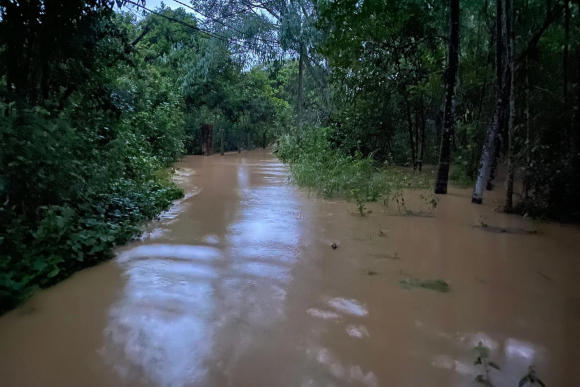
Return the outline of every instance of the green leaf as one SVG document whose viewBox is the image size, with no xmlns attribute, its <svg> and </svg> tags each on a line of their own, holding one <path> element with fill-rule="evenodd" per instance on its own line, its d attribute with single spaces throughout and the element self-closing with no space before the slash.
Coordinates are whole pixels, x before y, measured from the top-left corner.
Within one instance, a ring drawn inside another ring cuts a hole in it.
<svg viewBox="0 0 580 387">
<path fill-rule="evenodd" d="M 49 273 L 48 273 L 47 277 L 49 278 L 53 278 L 54 277 L 59 273 L 60 269 L 58 268 L 55 269 Z"/>
<path fill-rule="evenodd" d="M 47 266 L 47 265 L 44 261 L 38 260 L 39 261 L 35 261 L 32 266 L 33 270 L 37 271 L 38 272 L 42 272 Z"/>
</svg>

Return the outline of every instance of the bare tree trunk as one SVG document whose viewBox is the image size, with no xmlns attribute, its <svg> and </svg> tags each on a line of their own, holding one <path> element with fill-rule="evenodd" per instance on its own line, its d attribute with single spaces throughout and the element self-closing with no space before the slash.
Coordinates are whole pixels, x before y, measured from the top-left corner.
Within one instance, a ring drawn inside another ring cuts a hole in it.
<svg viewBox="0 0 580 387">
<path fill-rule="evenodd" d="M 419 112 L 416 105 L 415 107 L 415 147 L 416 163 L 416 169 L 419 169 L 420 157 L 420 151 L 419 146 L 420 148 L 419 131 L 419 121 L 420 123 Z"/>
<path fill-rule="evenodd" d="M 205 156 L 213 155 L 213 124 L 201 124 L 202 150 L 202 154 Z"/>
<path fill-rule="evenodd" d="M 524 176 L 524 198 L 527 199 L 528 195 L 530 182 L 529 181 L 529 169 L 531 160 L 530 155 L 531 140 L 530 135 L 530 110 L 529 106 L 530 102 L 530 97 L 529 72 L 529 68 L 528 59 L 526 56 L 524 65 L 525 67 L 525 107 L 524 111 L 526 130 L 526 141 L 525 146 L 526 160 L 526 164 Z"/>
<path fill-rule="evenodd" d="M 304 67 L 303 48 L 300 44 L 299 68 L 298 80 L 297 103 L 297 123 L 298 136 L 299 138 L 302 132 L 303 118 L 303 79 Z"/>
<path fill-rule="evenodd" d="M 420 102 L 421 116 L 420 114 L 421 120 L 421 150 L 419 164 L 419 172 L 420 170 L 421 172 L 425 154 L 426 138 L 426 122 L 425 113 L 424 108 L 425 110 L 424 103 L 423 95 L 421 92 Z"/>
<path fill-rule="evenodd" d="M 573 109 L 574 113 L 571 128 L 570 135 L 570 139 L 572 146 L 572 150 L 577 153 L 580 149 L 580 67 L 579 63 L 580 59 L 580 45 L 576 45 L 575 52 L 575 73 L 574 71 L 575 79 L 575 96 L 573 104 Z M 577 0 L 578 12 L 580 12 L 580 1 Z"/>
<path fill-rule="evenodd" d="M 491 163 L 494 157 L 494 144 L 498 131 L 501 117 L 501 113 L 503 106 L 503 75 L 502 71 L 504 70 L 502 61 L 503 49 L 502 38 L 503 34 L 502 21 L 502 0 L 496 0 L 496 105 L 491 125 L 488 128 L 481 155 L 477 178 L 472 197 L 472 203 L 482 204 L 483 194 L 486 184 Z"/>
<path fill-rule="evenodd" d="M 509 77 L 510 86 L 509 87 L 509 100 L 508 131 L 508 151 L 507 155 L 508 163 L 508 174 L 506 184 L 506 201 L 504 209 L 505 212 L 513 212 L 513 196 L 514 174 L 514 141 L 515 143 L 514 123 L 516 111 L 515 110 L 515 76 L 514 61 L 515 35 L 513 9 L 512 4 L 512 0 L 505 0 L 506 16 L 506 33 L 508 37 L 508 43 L 506 49 L 508 55 Z"/>
<path fill-rule="evenodd" d="M 266 143 L 266 132 L 263 133 L 263 138 L 262 145 L 263 149 L 266 149 L 267 144 Z"/>
<path fill-rule="evenodd" d="M 575 55 L 577 59 L 576 79 L 574 105 L 574 116 L 572 121 L 571 134 L 571 142 L 573 151 L 578 152 L 580 149 L 580 65 L 578 65 L 580 58 L 580 45 L 576 49 L 576 53 Z M 580 8 L 580 2 L 579 5 Z"/>
<path fill-rule="evenodd" d="M 570 29 L 570 15 L 569 0 L 565 0 L 564 4 L 565 34 L 565 39 L 563 57 L 563 92 L 564 108 L 567 116 L 567 114 L 569 107 L 569 95 L 568 91 L 569 75 L 569 51 Z M 569 118 L 566 123 L 565 129 L 566 133 L 565 134 L 567 138 L 571 138 L 571 133 L 572 119 L 574 118 Z"/>
<path fill-rule="evenodd" d="M 569 0 L 565 0 L 564 6 L 565 26 L 565 40 L 563 56 L 563 96 L 565 107 L 567 110 L 569 101 L 568 100 L 568 96 L 569 64 L 568 66 L 569 58 L 569 50 L 570 28 L 570 15 Z"/>
<path fill-rule="evenodd" d="M 223 156 L 224 154 L 224 130 L 223 128 L 220 132 L 220 155 Z"/>
<path fill-rule="evenodd" d="M 506 126 L 506 114 L 507 106 L 505 106 L 505 97 L 503 98 L 503 104 L 499 113 L 499 126 L 495 137 L 493 146 L 495 151 L 492 164 L 491 164 L 489 176 L 487 180 L 486 189 L 492 191 L 495 187 L 495 183 L 503 139 L 503 132 Z M 504 54 L 504 40 L 503 29 L 502 10 L 498 8 L 496 22 L 496 74 L 497 84 L 501 92 L 505 87 L 503 74 L 504 68 L 503 69 L 504 64 L 502 59 Z"/>
<path fill-rule="evenodd" d="M 504 133 L 506 129 L 507 125 L 508 113 L 509 106 L 505 101 L 510 97 L 505 94 L 502 100 L 503 104 L 500 111 L 498 131 L 494 140 L 494 156 L 486 186 L 486 190 L 491 191 L 495 188 L 495 180 L 497 176 L 497 171 L 499 166 L 499 162 L 504 141 Z M 505 91 L 506 85 L 504 82 L 503 88 Z"/>
<path fill-rule="evenodd" d="M 413 132 L 413 126 L 408 96 L 407 95 L 405 96 L 406 100 L 406 111 L 408 127 L 410 143 L 411 148 L 412 164 L 414 171 L 416 168 L 416 161 L 415 144 Z"/>
<path fill-rule="evenodd" d="M 438 171 L 435 189 L 435 194 L 446 194 L 447 192 L 451 151 L 451 141 L 454 134 L 455 126 L 455 99 L 456 79 L 459 62 L 459 45 L 460 41 L 459 30 L 460 11 L 459 0 L 450 0 L 450 25 L 448 59 L 448 65 L 446 75 L 446 92 L 444 114 L 444 123 L 441 142 L 441 147 Z"/>
</svg>

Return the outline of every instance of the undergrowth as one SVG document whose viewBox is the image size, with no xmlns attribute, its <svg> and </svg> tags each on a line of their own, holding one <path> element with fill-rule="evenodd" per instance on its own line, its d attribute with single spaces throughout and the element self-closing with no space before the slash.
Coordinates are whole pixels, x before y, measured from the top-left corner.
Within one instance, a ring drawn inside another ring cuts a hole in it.
<svg viewBox="0 0 580 387">
<path fill-rule="evenodd" d="M 179 155 L 179 149 L 172 143 L 157 150 L 151 148 L 143 133 L 145 126 L 115 126 L 116 130 L 126 129 L 108 142 L 101 139 L 87 128 L 72 127 L 70 120 L 50 117 L 49 113 L 38 109 L 17 111 L 7 114 L 0 108 L 0 315 L 26 300 L 37 288 L 47 287 L 68 277 L 75 272 L 112 257 L 113 246 L 125 243 L 139 233 L 142 222 L 155 217 L 175 199 L 183 195 L 182 191 L 172 183 L 165 167 Z M 179 143 L 177 135 L 174 142 Z"/>
<path fill-rule="evenodd" d="M 404 188 L 428 189 L 432 187 L 432 181 L 423 175 L 410 173 L 401 169 L 393 167 L 386 167 L 374 161 L 372 155 L 365 157 L 358 151 L 353 155 L 348 154 L 340 149 L 334 147 L 329 139 L 331 129 L 323 128 L 315 128 L 304 131 L 299 140 L 294 136 L 286 136 L 281 138 L 276 152 L 281 161 L 289 164 L 292 182 L 302 187 L 307 187 L 321 197 L 340 197 L 355 201 L 359 212 L 362 217 L 366 212 L 365 202 L 382 201 L 385 205 L 391 200 L 401 199 L 401 193 Z M 437 203 L 430 197 L 425 197 L 425 202 L 432 206 Z"/>
</svg>

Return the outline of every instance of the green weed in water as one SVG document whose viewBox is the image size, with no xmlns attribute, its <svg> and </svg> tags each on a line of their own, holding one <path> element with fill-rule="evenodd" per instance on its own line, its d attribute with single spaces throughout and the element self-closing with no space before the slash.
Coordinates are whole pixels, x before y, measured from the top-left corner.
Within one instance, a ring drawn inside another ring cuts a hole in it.
<svg viewBox="0 0 580 387">
<path fill-rule="evenodd" d="M 402 190 L 407 188 L 416 189 L 431 189 L 432 181 L 424 175 L 411 173 L 400 169 L 392 168 L 386 168 L 374 162 L 372 155 L 365 157 L 358 151 L 353 155 L 333 146 L 329 138 L 332 134 L 331 129 L 319 128 L 304 130 L 299 143 L 295 136 L 285 136 L 280 139 L 277 154 L 281 161 L 289 164 L 291 181 L 300 186 L 309 188 L 309 192 L 314 191 L 320 197 L 341 197 L 355 201 L 359 213 L 362 217 L 367 213 L 366 202 L 382 201 L 386 206 L 389 201 L 395 201 L 400 208 L 405 206 L 402 197 Z M 424 195 L 424 201 L 433 208 L 436 204 L 430 196 Z"/>
<path fill-rule="evenodd" d="M 474 349 L 476 355 L 476 359 L 474 365 L 482 367 L 484 373 L 477 375 L 475 379 L 477 382 L 490 387 L 494 386 L 491 381 L 490 374 L 491 369 L 501 370 L 499 366 L 494 362 L 489 359 L 489 348 L 483 346 L 481 340 Z"/>
<path fill-rule="evenodd" d="M 536 371 L 534 366 L 530 366 L 529 369 L 528 373 L 519 381 L 518 387 L 522 387 L 534 385 L 539 385 L 542 387 L 546 387 L 546 386 L 543 381 L 538 378 L 537 375 Z"/>
<path fill-rule="evenodd" d="M 447 282 L 441 279 L 433 280 L 422 280 L 414 278 L 409 278 L 404 280 L 400 281 L 401 286 L 406 289 L 415 288 L 423 288 L 436 291 L 443 293 L 449 292 L 449 286 Z"/>
</svg>

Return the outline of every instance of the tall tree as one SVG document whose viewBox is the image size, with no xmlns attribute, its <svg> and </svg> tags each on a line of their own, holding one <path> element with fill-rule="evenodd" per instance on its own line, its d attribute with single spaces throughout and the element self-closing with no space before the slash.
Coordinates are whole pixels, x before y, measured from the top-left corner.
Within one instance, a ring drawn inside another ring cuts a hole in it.
<svg viewBox="0 0 580 387">
<path fill-rule="evenodd" d="M 459 45 L 460 41 L 459 30 L 460 11 L 459 0 L 450 0 L 450 10 L 449 15 L 450 25 L 448 55 L 448 64 L 446 74 L 446 93 L 445 98 L 444 121 L 442 136 L 439 165 L 435 189 L 435 193 L 440 194 L 447 194 L 451 148 L 451 142 L 455 128 L 456 80 L 459 62 Z"/>
<path fill-rule="evenodd" d="M 503 103 L 503 82 L 504 68 L 503 63 L 504 51 L 502 42 L 503 32 L 503 14 L 502 0 L 496 0 L 496 64 L 497 68 L 496 85 L 496 105 L 491 125 L 488 128 L 481 155 L 477 178 L 472 197 L 472 203 L 482 204 L 483 194 L 487 181 L 490 166 L 494 157 L 494 146 L 500 123 Z"/>
<path fill-rule="evenodd" d="M 514 62 L 515 36 L 513 4 L 511 0 L 505 0 L 506 15 L 505 20 L 507 40 L 507 45 L 506 49 L 507 57 L 507 61 L 506 66 L 509 73 L 509 99 L 508 122 L 507 131 L 508 129 L 508 150 L 507 154 L 508 164 L 508 174 L 506 182 L 506 200 L 504 212 L 513 212 L 513 197 L 514 175 L 514 144 L 515 142 L 514 123 L 516 111 L 515 110 L 515 69 Z"/>
</svg>

